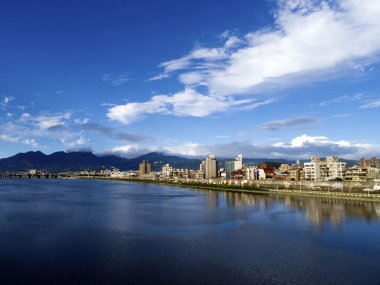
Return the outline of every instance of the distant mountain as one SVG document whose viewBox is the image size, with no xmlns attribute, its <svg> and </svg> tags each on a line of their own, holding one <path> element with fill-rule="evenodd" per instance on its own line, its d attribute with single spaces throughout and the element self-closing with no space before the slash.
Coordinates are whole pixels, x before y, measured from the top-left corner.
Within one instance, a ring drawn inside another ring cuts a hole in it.
<svg viewBox="0 0 380 285">
<path fill-rule="evenodd" d="M 25 171 L 33 169 L 52 171 L 61 171 L 78 170 L 95 169 L 97 170 L 112 167 L 119 167 L 125 164 L 125 159 L 117 157 L 100 157 L 88 152 L 57 152 L 47 155 L 39 151 L 33 152 L 20 153 L 12 157 L 0 159 L 0 172 L 11 171 Z"/>
<path fill-rule="evenodd" d="M 139 163 L 143 160 L 148 160 L 152 166 L 152 170 L 157 171 L 161 171 L 163 165 L 169 164 L 175 168 L 184 169 L 199 169 L 199 166 L 202 160 L 198 159 L 193 159 L 175 156 L 167 155 L 160 153 L 156 152 L 152 152 L 132 159 L 129 159 L 128 162 L 129 169 L 138 169 Z"/>
<path fill-rule="evenodd" d="M 142 160 L 147 160 L 151 163 L 153 171 L 160 171 L 165 164 L 169 164 L 175 168 L 186 169 L 199 169 L 200 159 L 193 159 L 170 155 L 166 155 L 162 153 L 154 152 L 130 159 L 123 158 L 111 155 L 103 156 L 98 156 L 90 152 L 57 152 L 47 155 L 39 151 L 33 152 L 20 153 L 8 158 L 0 159 L 0 172 L 13 171 L 26 171 L 33 169 L 58 172 L 63 171 L 94 170 L 100 170 L 104 169 L 117 168 L 121 170 L 138 170 L 139 164 Z M 281 159 L 267 159 L 263 158 L 251 159 L 243 159 L 243 163 L 256 165 L 265 162 L 273 165 L 277 165 L 284 163 L 292 164 L 296 161 Z M 226 158 L 218 159 L 220 169 L 224 166 L 226 161 L 233 160 Z M 354 165 L 357 161 L 341 159 L 346 162 L 348 166 Z"/>
<path fill-rule="evenodd" d="M 39 151 L 33 152 L 20 153 L 8 158 L 0 159 L 0 172 L 13 171 L 27 171 L 31 169 L 34 169 L 59 172 L 58 171 L 96 170 L 115 168 L 122 170 L 137 170 L 139 167 L 139 163 L 143 160 L 148 160 L 152 165 L 152 170 L 156 171 L 161 170 L 162 165 L 168 163 L 176 168 L 191 169 L 199 169 L 200 160 L 194 159 L 190 159 L 174 156 L 170 156 L 155 152 L 149 153 L 142 156 L 130 159 L 121 158 L 116 156 L 109 155 L 105 156 L 98 156 L 90 152 L 57 152 L 47 155 Z"/>
</svg>

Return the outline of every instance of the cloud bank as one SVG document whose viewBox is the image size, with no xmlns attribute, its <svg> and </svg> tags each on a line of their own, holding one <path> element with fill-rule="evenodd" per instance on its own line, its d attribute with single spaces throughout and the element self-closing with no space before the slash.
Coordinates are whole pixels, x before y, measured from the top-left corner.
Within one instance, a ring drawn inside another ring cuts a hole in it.
<svg viewBox="0 0 380 285">
<path fill-rule="evenodd" d="M 379 145 L 374 145 L 362 143 L 356 143 L 343 140 L 333 140 L 323 136 L 315 136 L 301 135 L 293 139 L 289 142 L 278 142 L 274 144 L 262 144 L 251 141 L 233 142 L 222 144 L 208 144 L 186 143 L 181 145 L 169 146 L 142 147 L 136 144 L 113 147 L 109 152 L 125 157 L 133 157 L 153 151 L 163 152 L 168 154 L 185 156 L 190 157 L 203 157 L 211 153 L 219 157 L 234 157 L 241 152 L 245 157 L 254 158 L 272 158 L 301 159 L 308 159 L 314 155 L 318 155 L 322 157 L 336 155 L 343 158 L 356 160 L 361 157 L 379 156 Z"/>
<path fill-rule="evenodd" d="M 363 64 L 363 59 L 367 63 L 375 62 L 380 49 L 380 2 L 376 0 L 352 0 L 328 1 L 296 0 L 286 1 L 280 0 L 274 15 L 274 25 L 239 37 L 228 33 L 223 34 L 224 41 L 221 46 L 208 48 L 203 47 L 194 49 L 185 56 L 163 62 L 159 66 L 163 70 L 149 80 L 162 80 L 175 74 L 184 86 L 182 91 L 172 95 L 153 96 L 148 102 L 137 102 L 115 106 L 108 110 L 108 117 L 127 125 L 144 114 L 160 113 L 178 116 L 192 116 L 201 117 L 226 110 L 237 105 L 250 104 L 241 100 L 237 101 L 234 96 L 244 94 L 251 94 L 254 88 L 270 83 L 277 82 L 290 76 L 303 80 L 302 75 L 344 66 L 356 69 Z M 331 102 L 321 103 L 321 106 L 337 103 L 341 100 L 348 100 L 352 98 L 341 98 Z M 184 106 L 178 101 L 194 104 L 195 108 Z M 197 93 L 197 88 L 201 86 L 207 91 L 202 94 Z M 377 107 L 376 101 L 373 105 L 363 106 L 363 108 Z"/>
<path fill-rule="evenodd" d="M 179 116 L 184 116 L 203 117 L 208 116 L 214 113 L 225 111 L 234 106 L 240 106 L 244 104 L 248 104 L 253 102 L 253 100 L 247 99 L 241 100 L 237 100 L 231 97 L 219 96 L 205 96 L 191 88 L 187 88 L 183 92 L 179 92 L 173 95 L 162 95 L 154 96 L 148 101 L 139 103 L 135 102 L 122 105 L 115 106 L 109 109 L 107 115 L 109 119 L 118 121 L 124 124 L 129 124 L 139 119 L 146 114 L 159 114 Z M 269 104 L 273 101 L 268 101 L 264 104 Z"/>
</svg>

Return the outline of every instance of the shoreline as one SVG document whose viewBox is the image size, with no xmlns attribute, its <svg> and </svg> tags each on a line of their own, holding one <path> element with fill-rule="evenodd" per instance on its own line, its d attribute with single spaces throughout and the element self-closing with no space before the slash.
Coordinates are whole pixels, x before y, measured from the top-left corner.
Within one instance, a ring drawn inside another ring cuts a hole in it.
<svg viewBox="0 0 380 285">
<path fill-rule="evenodd" d="M 72 176 L 70 177 L 60 177 L 55 179 L 70 179 L 93 180 L 103 180 L 140 183 L 155 184 L 178 187 L 223 192 L 236 193 L 251 194 L 255 195 L 282 196 L 298 197 L 313 198 L 337 200 L 361 201 L 364 202 L 380 202 L 380 193 L 373 193 L 343 192 L 319 190 L 311 190 L 303 189 L 299 190 L 295 189 L 281 189 L 265 188 L 253 186 L 239 186 L 229 185 L 196 183 L 176 182 L 142 179 L 115 178 L 96 176 Z"/>
<path fill-rule="evenodd" d="M 249 189 L 240 186 L 232 188 L 229 186 L 225 187 L 220 185 L 216 185 L 208 186 L 207 184 L 203 185 L 187 183 L 179 183 L 159 181 L 149 180 L 135 179 L 96 177 L 75 177 L 81 179 L 106 180 L 131 182 L 138 183 L 155 184 L 185 188 L 191 188 L 203 190 L 208 190 L 222 192 L 238 193 L 274 196 L 279 195 L 284 196 L 316 198 L 322 199 L 345 200 L 369 202 L 380 202 L 380 194 L 367 194 L 343 192 L 333 192 L 310 190 L 297 190 L 293 189 L 279 190 L 260 188 L 252 187 Z"/>
</svg>

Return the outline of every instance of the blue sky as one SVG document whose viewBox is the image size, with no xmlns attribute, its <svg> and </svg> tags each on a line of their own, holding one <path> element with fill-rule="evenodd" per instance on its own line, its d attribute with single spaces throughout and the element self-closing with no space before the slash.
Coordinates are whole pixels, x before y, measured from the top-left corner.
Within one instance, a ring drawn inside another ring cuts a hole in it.
<svg viewBox="0 0 380 285">
<path fill-rule="evenodd" d="M 63 150 L 91 150 L 98 154 L 111 153 L 130 158 L 152 151 L 189 156 L 202 156 L 212 153 L 218 156 L 231 157 L 241 153 L 246 157 L 306 159 L 313 155 L 337 155 L 344 158 L 356 159 L 362 156 L 380 156 L 380 35 L 380 2 L 375 0 L 344 0 L 338 1 L 286 0 L 150 1 L 29 1 L 13 0 L 0 3 L 0 158 L 31 150 L 40 150 L 47 153 Z"/>
</svg>

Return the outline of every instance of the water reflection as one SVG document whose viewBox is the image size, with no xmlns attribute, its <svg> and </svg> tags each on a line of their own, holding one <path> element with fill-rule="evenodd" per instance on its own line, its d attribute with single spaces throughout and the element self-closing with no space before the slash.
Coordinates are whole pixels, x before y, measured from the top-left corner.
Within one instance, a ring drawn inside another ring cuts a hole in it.
<svg viewBox="0 0 380 285">
<path fill-rule="evenodd" d="M 270 203 L 280 203 L 305 212 L 308 221 L 313 224 L 320 225 L 329 222 L 333 225 L 337 226 L 342 223 L 346 219 L 350 218 L 357 219 L 361 219 L 369 221 L 380 219 L 380 203 L 359 201 L 341 200 L 290 196 L 274 195 L 258 195 L 239 193 L 223 192 L 207 191 L 203 190 L 207 201 L 207 207 L 211 208 L 222 207 L 242 207 L 246 206 L 259 205 L 265 208 L 269 207 Z"/>
<path fill-rule="evenodd" d="M 28 180 L 0 181 L 0 284 L 41 284 L 218 284 L 378 284 L 380 279 L 378 268 L 380 252 L 379 203 L 324 200 L 319 199 L 218 192 L 148 184 L 85 180 L 47 180 Z M 339 230 L 330 230 L 329 224 L 339 225 Z M 322 225 L 323 230 L 315 230 L 314 225 Z"/>
</svg>

